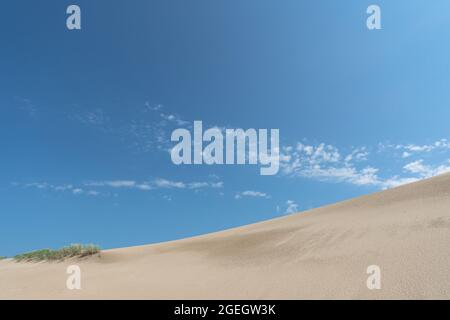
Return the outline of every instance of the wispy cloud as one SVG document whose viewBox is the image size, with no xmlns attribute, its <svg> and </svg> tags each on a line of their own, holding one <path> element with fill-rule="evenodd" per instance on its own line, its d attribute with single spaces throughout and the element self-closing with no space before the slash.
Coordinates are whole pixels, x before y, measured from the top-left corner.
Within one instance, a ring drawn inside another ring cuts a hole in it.
<svg viewBox="0 0 450 320">
<path fill-rule="evenodd" d="M 163 107 L 163 105 L 161 104 L 152 104 L 148 101 L 147 100 L 144 104 L 144 111 L 154 112 L 157 111 L 161 110 Z"/>
<path fill-rule="evenodd" d="M 155 180 L 154 179 L 153 183 L 156 187 L 160 188 L 177 189 L 191 189 L 191 190 L 207 188 L 214 188 L 212 189 L 222 188 L 224 185 L 224 183 L 220 181 L 210 182 L 191 182 L 173 181 L 165 179 L 159 178 Z"/>
<path fill-rule="evenodd" d="M 445 173 L 450 172 L 450 159 L 447 163 L 437 166 L 425 165 L 423 160 L 419 160 L 406 164 L 404 167 L 405 170 L 411 173 L 416 174 L 424 178 L 428 178 Z"/>
<path fill-rule="evenodd" d="M 173 129 L 180 127 L 189 127 L 189 122 L 185 120 L 180 116 L 165 109 L 168 109 L 160 104 L 151 104 L 147 101 L 144 105 L 143 112 L 139 113 L 129 124 L 125 125 L 124 131 L 131 139 L 131 146 L 140 152 L 148 152 L 156 150 L 163 151 L 169 150 L 171 146 L 170 135 Z"/>
<path fill-rule="evenodd" d="M 104 131 L 109 131 L 110 122 L 111 120 L 104 110 L 100 108 L 95 108 L 95 109 L 84 111 L 78 110 L 73 114 L 68 117 L 84 125 L 89 126 L 95 127 Z"/>
<path fill-rule="evenodd" d="M 412 143 L 406 144 L 380 143 L 378 147 L 380 151 L 393 150 L 401 153 L 402 157 L 406 158 L 415 155 L 427 153 L 430 153 L 434 151 L 443 151 L 450 150 L 450 141 L 445 138 L 426 144 L 416 144 Z"/>
<path fill-rule="evenodd" d="M 286 203 L 287 208 L 285 212 L 285 214 L 292 214 L 298 212 L 299 210 L 298 204 L 294 201 L 292 200 L 288 200 Z"/>
<path fill-rule="evenodd" d="M 69 192 L 75 195 L 88 195 L 92 196 L 103 195 L 110 195 L 111 193 L 106 190 L 101 192 L 98 190 L 107 189 L 121 189 L 141 191 L 148 191 L 162 189 L 182 189 L 189 190 L 212 189 L 220 189 L 224 187 L 224 183 L 221 181 L 196 181 L 192 182 L 174 181 L 162 178 L 158 178 L 151 181 L 140 182 L 133 180 L 117 180 L 91 181 L 79 184 L 74 183 L 70 184 L 55 185 L 47 182 L 37 182 L 21 184 L 19 183 L 12 183 L 13 186 L 58 192 Z"/>
<path fill-rule="evenodd" d="M 115 180 L 111 181 L 97 181 L 89 182 L 85 183 L 86 186 L 99 187 L 103 187 L 122 188 L 131 188 L 136 186 L 136 182 L 131 180 Z"/>
<path fill-rule="evenodd" d="M 72 190 L 73 194 L 77 195 L 79 194 L 83 194 L 84 192 L 84 190 L 80 188 L 76 188 Z"/>
<path fill-rule="evenodd" d="M 67 192 L 74 195 L 80 195 L 97 196 L 102 194 L 98 191 L 86 189 L 82 187 L 78 187 L 72 184 L 67 184 L 57 185 L 46 182 L 34 182 L 32 183 L 28 183 L 22 184 L 18 183 L 14 183 L 12 185 L 27 188 L 31 188 L 40 190 L 44 190 L 61 193 L 65 193 Z"/>
<path fill-rule="evenodd" d="M 165 120 L 165 121 L 174 123 L 179 126 L 184 126 L 190 123 L 182 119 L 178 116 L 173 114 L 169 114 L 161 113 L 160 115 L 161 119 Z"/>
<path fill-rule="evenodd" d="M 220 188 L 223 188 L 224 184 L 224 183 L 220 181 L 218 182 L 193 182 L 189 184 L 188 185 L 189 189 L 193 189 L 210 188 L 216 189 Z"/>
<path fill-rule="evenodd" d="M 420 180 L 420 178 L 410 177 L 403 177 L 396 175 L 394 176 L 386 179 L 382 181 L 380 181 L 379 185 L 384 189 L 388 189 L 392 188 L 411 183 L 416 182 Z"/>
<path fill-rule="evenodd" d="M 210 188 L 214 189 L 221 188 L 225 185 L 222 181 L 211 181 L 213 182 L 206 181 L 188 182 L 180 181 L 176 181 L 163 178 L 157 178 L 150 181 L 139 182 L 134 180 L 121 180 L 99 181 L 91 181 L 84 184 L 85 186 L 92 187 L 102 188 L 129 189 L 135 189 L 143 191 L 148 191 L 158 189 L 187 189 L 191 190 L 198 189 Z"/>
<path fill-rule="evenodd" d="M 250 190 L 248 190 L 246 191 L 240 192 L 235 195 L 235 199 L 240 199 L 245 197 L 262 198 L 268 199 L 272 198 L 267 194 L 263 192 Z"/>
<path fill-rule="evenodd" d="M 107 187 L 119 189 L 119 188 L 126 189 L 136 189 L 144 191 L 148 191 L 154 189 L 154 187 L 148 183 L 147 182 L 139 183 L 133 180 L 112 180 L 110 181 L 98 181 L 88 182 L 84 184 L 85 186 L 96 187 Z"/>
<path fill-rule="evenodd" d="M 17 102 L 18 109 L 25 113 L 29 116 L 31 117 L 35 117 L 37 114 L 38 110 L 36 106 L 32 101 L 32 100 L 25 98 L 16 98 Z"/>
<path fill-rule="evenodd" d="M 178 181 L 172 181 L 165 179 L 159 178 L 154 181 L 154 184 L 159 188 L 168 188 L 185 189 L 186 187 L 186 183 Z"/>
</svg>

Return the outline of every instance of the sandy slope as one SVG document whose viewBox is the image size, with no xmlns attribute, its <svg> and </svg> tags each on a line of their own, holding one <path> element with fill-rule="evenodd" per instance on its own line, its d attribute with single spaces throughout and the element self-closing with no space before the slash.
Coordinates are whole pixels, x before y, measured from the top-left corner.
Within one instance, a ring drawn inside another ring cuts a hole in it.
<svg viewBox="0 0 450 320">
<path fill-rule="evenodd" d="M 180 241 L 154 245 L 105 251 L 101 256 L 82 261 L 58 263 L 20 264 L 9 261 L 0 262 L 0 299 L 31 298 L 56 298 L 60 299 L 99 298 L 215 299 L 220 298 L 248 299 L 351 298 L 450 298 L 450 173 L 428 180 L 303 213 L 240 228 Z M 76 263 L 82 268 L 82 291 L 70 291 L 66 289 L 66 266 Z M 380 266 L 382 274 L 382 290 L 371 291 L 366 288 L 366 267 L 374 264 Z"/>
</svg>

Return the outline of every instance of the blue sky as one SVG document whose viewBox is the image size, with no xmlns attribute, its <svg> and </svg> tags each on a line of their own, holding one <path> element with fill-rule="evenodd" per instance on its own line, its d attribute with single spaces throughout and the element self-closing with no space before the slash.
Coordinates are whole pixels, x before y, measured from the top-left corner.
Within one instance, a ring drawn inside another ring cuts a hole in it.
<svg viewBox="0 0 450 320">
<path fill-rule="evenodd" d="M 382 13 L 382 30 L 369 31 L 366 27 L 366 9 L 373 1 L 212 1 L 208 0 L 184 1 L 28 1 L 18 0 L 3 3 L 0 19 L 0 128 L 1 161 L 0 184 L 0 256 L 47 247 L 57 247 L 72 243 L 95 243 L 107 248 L 144 244 L 182 238 L 246 224 L 316 207 L 435 175 L 450 170 L 450 89 L 450 43 L 449 1 L 377 1 Z M 259 166 L 174 166 L 169 158 L 170 134 L 175 128 L 191 126 L 194 120 L 202 120 L 206 127 L 280 129 L 281 169 L 277 176 L 259 176 Z M 67 5 L 77 3 L 82 9 L 82 31 L 68 31 L 65 26 Z"/>
</svg>

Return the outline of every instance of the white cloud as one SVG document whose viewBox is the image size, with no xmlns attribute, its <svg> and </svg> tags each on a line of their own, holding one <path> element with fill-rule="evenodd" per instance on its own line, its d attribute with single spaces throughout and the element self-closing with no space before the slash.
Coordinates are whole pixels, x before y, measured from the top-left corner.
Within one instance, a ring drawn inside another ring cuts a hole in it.
<svg viewBox="0 0 450 320">
<path fill-rule="evenodd" d="M 144 191 L 148 191 L 154 189 L 154 187 L 149 183 L 145 182 L 143 183 L 139 183 L 133 180 L 111 180 L 109 181 L 94 181 L 86 183 L 83 185 L 90 187 L 98 187 L 96 188 L 106 187 L 118 189 L 135 189 Z"/>
<path fill-rule="evenodd" d="M 428 178 L 445 173 L 450 172 L 450 161 L 449 161 L 445 164 L 433 167 L 434 166 L 426 165 L 424 164 L 424 160 L 418 160 L 405 165 L 404 168 L 405 170 L 411 173 L 416 174 L 424 178 Z"/>
<path fill-rule="evenodd" d="M 402 158 L 407 158 L 412 156 L 412 153 L 405 151 L 402 153 Z"/>
<path fill-rule="evenodd" d="M 223 188 L 224 184 L 222 181 L 218 181 L 220 182 L 216 182 L 210 183 L 210 186 L 213 188 Z"/>
<path fill-rule="evenodd" d="M 82 194 L 84 192 L 83 189 L 79 188 L 76 188 L 72 190 L 73 194 L 78 195 L 78 194 Z"/>
<path fill-rule="evenodd" d="M 54 189 L 56 191 L 62 191 L 71 190 L 73 189 L 73 185 L 69 184 L 67 185 L 55 186 Z"/>
<path fill-rule="evenodd" d="M 85 183 L 86 186 L 99 187 L 103 187 L 122 188 L 131 188 L 136 186 L 136 182 L 132 180 L 113 180 L 111 181 L 96 181 Z"/>
<path fill-rule="evenodd" d="M 288 200 L 286 203 L 287 208 L 286 209 L 285 214 L 290 214 L 297 213 L 299 211 L 299 207 L 297 203 L 296 202 L 292 200 Z"/>
<path fill-rule="evenodd" d="M 351 151 L 351 153 L 346 156 L 345 159 L 345 163 L 350 163 L 354 161 L 365 161 L 368 159 L 369 153 L 366 148 L 367 147 L 360 147 L 362 148 L 357 148 Z"/>
<path fill-rule="evenodd" d="M 189 186 L 190 189 L 198 189 L 202 188 L 209 187 L 209 183 L 207 182 L 192 182 L 194 183 L 190 183 Z"/>
<path fill-rule="evenodd" d="M 296 147 L 288 146 L 283 147 L 280 157 L 281 172 L 288 176 L 304 177 L 324 181 L 348 183 L 359 186 L 370 186 L 385 189 L 431 177 L 450 171 L 450 164 L 432 165 L 425 165 L 424 160 L 413 161 L 403 166 L 403 170 L 394 175 L 383 176 L 380 168 L 362 163 L 370 161 L 369 157 L 370 153 L 367 147 L 352 148 L 345 156 L 340 156 L 343 154 L 337 147 L 323 143 L 316 145 L 307 145 L 299 142 Z M 388 157 L 391 163 L 409 158 L 420 152 L 429 152 L 450 150 L 450 143 L 446 138 L 429 145 L 407 145 L 379 144 L 377 157 Z M 398 150 L 402 153 L 395 153 L 391 150 Z M 398 158 L 392 161 L 392 156 Z"/>
<path fill-rule="evenodd" d="M 313 178 L 318 178 L 324 180 L 336 180 L 339 182 L 348 182 L 359 185 L 371 184 L 375 184 L 377 180 L 376 172 L 379 170 L 369 167 L 364 169 L 360 171 L 352 167 L 333 167 L 323 168 L 319 166 L 314 166 L 316 167 L 306 169 L 298 173 L 303 176 Z"/>
<path fill-rule="evenodd" d="M 25 187 L 30 188 L 45 189 L 49 188 L 53 188 L 53 186 L 45 182 L 36 182 L 32 183 L 29 183 L 25 184 Z"/>
<path fill-rule="evenodd" d="M 138 184 L 137 183 L 136 188 L 140 190 L 147 191 L 154 189 L 152 186 L 147 183 L 142 183 L 144 184 Z"/>
<path fill-rule="evenodd" d="M 249 197 L 264 198 L 268 199 L 271 198 L 270 195 L 266 194 L 267 193 L 256 191 L 248 190 L 236 194 L 235 197 L 235 199 L 240 199 L 244 197 Z"/>
<path fill-rule="evenodd" d="M 413 154 L 428 153 L 432 152 L 436 150 L 449 150 L 450 148 L 450 141 L 447 139 L 441 139 L 429 144 L 420 145 L 416 144 L 404 144 L 390 145 L 386 146 L 389 147 L 393 148 L 397 150 L 403 151 L 405 152 L 401 155 L 408 155 L 408 157 L 412 155 Z"/>
<path fill-rule="evenodd" d="M 416 182 L 420 180 L 419 178 L 410 177 L 402 178 L 398 176 L 395 176 L 380 182 L 380 185 L 383 190 L 386 189 L 394 188 L 399 186 L 411 183 Z"/>
<path fill-rule="evenodd" d="M 322 143 L 315 147 L 313 146 L 306 145 L 302 143 L 298 143 L 296 147 L 296 154 L 302 156 L 304 160 L 310 163 L 311 165 L 326 162 L 336 163 L 340 160 L 341 156 L 338 149 L 336 147 Z"/>
<path fill-rule="evenodd" d="M 154 181 L 154 183 L 157 187 L 162 188 L 175 188 L 182 189 L 186 188 L 186 184 L 183 182 L 172 181 L 165 179 L 163 179 L 159 178 Z"/>
<path fill-rule="evenodd" d="M 89 187 L 100 187 L 121 188 L 136 189 L 146 191 L 157 189 L 192 189 L 212 188 L 216 189 L 218 188 L 222 188 L 224 184 L 222 181 L 206 182 L 190 182 L 174 181 L 162 178 L 158 178 L 150 182 L 145 182 L 139 183 L 133 180 L 122 180 L 100 181 L 94 181 L 83 184 Z"/>
<path fill-rule="evenodd" d="M 147 100 L 144 104 L 145 108 L 145 111 L 158 111 L 162 109 L 163 107 L 163 105 L 159 104 L 152 104 L 148 101 Z"/>
<path fill-rule="evenodd" d="M 379 179 L 377 175 L 378 169 L 371 167 L 367 167 L 357 172 L 353 176 L 349 177 L 349 181 L 354 184 L 359 185 L 376 185 L 380 183 Z"/>
<path fill-rule="evenodd" d="M 84 190 L 84 189 L 80 187 L 75 187 L 73 184 L 54 185 L 47 182 L 36 182 L 32 183 L 25 183 L 27 184 L 14 183 L 13 185 L 18 187 L 22 186 L 26 188 L 35 188 L 35 189 L 51 191 L 56 192 L 70 192 L 71 194 L 78 195 L 85 194 L 91 196 L 97 196 L 101 194 L 100 192 L 93 190 Z"/>
<path fill-rule="evenodd" d="M 191 189 L 210 188 L 222 188 L 223 186 L 223 182 L 216 182 L 212 183 L 206 182 L 194 182 L 188 184 L 188 188 Z"/>
<path fill-rule="evenodd" d="M 191 182 L 173 181 L 165 179 L 160 178 L 158 179 L 157 179 L 153 182 L 156 187 L 161 188 L 166 188 L 185 189 L 189 189 L 193 190 L 195 189 L 212 188 L 216 189 L 217 188 L 222 188 L 224 184 L 224 183 L 220 181 L 216 182 Z"/>
<path fill-rule="evenodd" d="M 417 160 L 419 161 L 412 162 L 404 166 L 404 169 L 412 173 L 417 173 L 423 175 L 427 175 L 430 169 L 423 165 L 423 160 Z"/>
<path fill-rule="evenodd" d="M 321 180 L 331 180 L 339 182 L 346 182 L 358 185 L 375 185 L 379 184 L 379 179 L 377 175 L 378 169 L 369 166 L 359 169 L 356 168 L 353 163 L 367 160 L 369 153 L 365 147 L 353 149 L 348 155 L 342 158 L 340 152 L 337 147 L 322 143 L 317 146 L 309 146 L 299 143 L 295 149 L 291 147 L 284 147 L 280 161 L 283 174 L 289 175 L 313 178 Z"/>
<path fill-rule="evenodd" d="M 174 123 L 179 126 L 184 126 L 190 123 L 182 119 L 178 116 L 173 114 L 169 114 L 161 113 L 160 116 L 165 121 Z"/>
</svg>

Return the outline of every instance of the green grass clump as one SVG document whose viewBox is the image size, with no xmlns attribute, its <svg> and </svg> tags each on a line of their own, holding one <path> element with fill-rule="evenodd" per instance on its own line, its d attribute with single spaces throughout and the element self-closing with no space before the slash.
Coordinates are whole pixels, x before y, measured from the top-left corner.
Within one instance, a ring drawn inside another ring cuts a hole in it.
<svg viewBox="0 0 450 320">
<path fill-rule="evenodd" d="M 0 256 L 0 260 L 8 259 L 7 258 L 7 257 Z"/>
<path fill-rule="evenodd" d="M 94 255 L 100 253 L 100 248 L 95 245 L 89 245 L 73 244 L 70 246 L 66 247 L 56 250 L 48 249 L 44 249 L 22 254 L 16 255 L 13 259 L 18 262 L 29 262 L 52 261 L 60 261 L 69 258 L 81 258 Z"/>
</svg>

